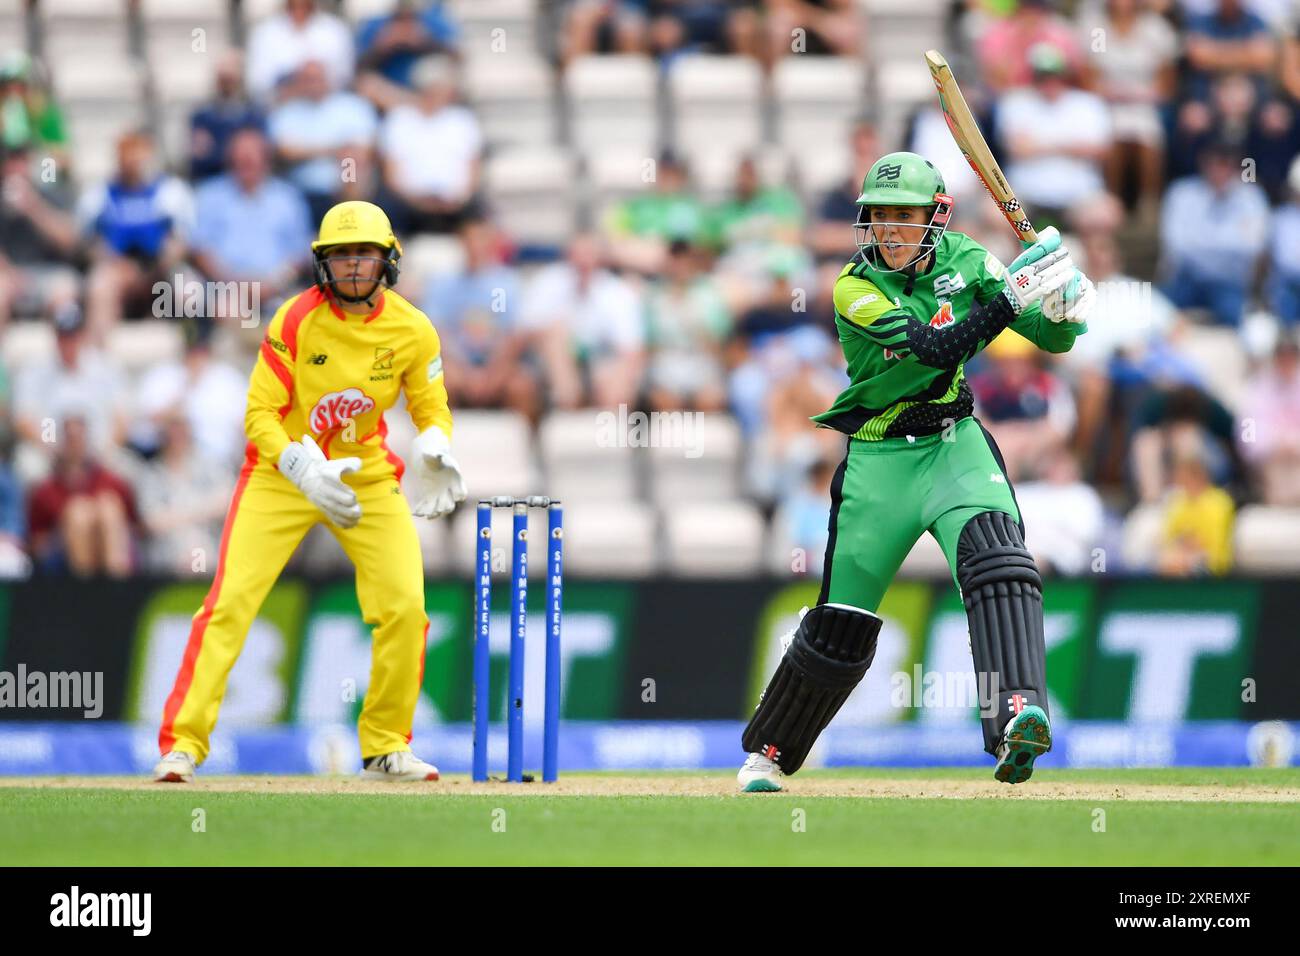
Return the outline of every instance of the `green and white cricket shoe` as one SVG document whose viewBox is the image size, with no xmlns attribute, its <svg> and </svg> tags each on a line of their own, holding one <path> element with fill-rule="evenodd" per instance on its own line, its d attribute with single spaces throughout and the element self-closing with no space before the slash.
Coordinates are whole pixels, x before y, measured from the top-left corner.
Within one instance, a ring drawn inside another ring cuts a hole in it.
<svg viewBox="0 0 1300 956">
<path fill-rule="evenodd" d="M 1036 705 L 1027 705 L 1006 724 L 1003 739 L 996 751 L 997 761 L 993 775 L 997 780 L 1011 784 L 1022 783 L 1031 777 L 1035 759 L 1050 750 L 1052 742 L 1050 723 L 1044 710 Z"/>
<path fill-rule="evenodd" d="M 181 751 L 171 751 L 162 757 L 154 769 L 155 782 L 187 783 L 192 782 L 196 768 L 195 758 L 191 754 Z"/>
<path fill-rule="evenodd" d="M 782 779 L 784 775 L 776 763 L 761 753 L 750 753 L 737 776 L 740 791 L 748 793 L 767 792 L 780 792 L 783 788 Z"/>
</svg>

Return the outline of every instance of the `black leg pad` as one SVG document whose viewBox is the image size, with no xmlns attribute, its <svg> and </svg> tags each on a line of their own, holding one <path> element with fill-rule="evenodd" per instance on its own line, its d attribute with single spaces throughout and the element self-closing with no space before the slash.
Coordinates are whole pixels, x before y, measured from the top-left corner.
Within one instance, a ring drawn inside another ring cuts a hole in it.
<svg viewBox="0 0 1300 956">
<path fill-rule="evenodd" d="M 787 775 L 800 769 L 815 741 L 865 675 L 874 656 L 882 619 L 867 610 L 840 604 L 820 604 L 807 612 L 741 738 L 746 752 L 762 752 L 777 763 Z"/>
<path fill-rule="evenodd" d="M 988 511 L 972 518 L 962 529 L 957 548 L 957 578 L 966 608 L 977 686 L 983 694 L 992 691 L 995 713 L 982 712 L 981 719 L 986 752 L 994 753 L 1006 723 L 1025 706 L 1033 703 L 1048 713 L 1041 577 L 1025 544 L 1019 527 L 1009 514 Z"/>
</svg>

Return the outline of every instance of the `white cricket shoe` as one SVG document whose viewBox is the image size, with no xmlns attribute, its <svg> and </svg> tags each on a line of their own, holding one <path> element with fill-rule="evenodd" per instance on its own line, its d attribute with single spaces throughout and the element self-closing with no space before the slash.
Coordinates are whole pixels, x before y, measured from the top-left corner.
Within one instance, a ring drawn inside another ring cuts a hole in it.
<svg viewBox="0 0 1300 956">
<path fill-rule="evenodd" d="M 154 769 L 154 778 L 156 782 L 186 783 L 192 782 L 196 768 L 195 757 L 187 752 L 179 751 L 171 751 L 162 757 Z"/>
<path fill-rule="evenodd" d="M 742 792 L 752 793 L 757 792 L 777 792 L 783 789 L 782 779 L 784 774 L 776 763 L 761 753 L 750 753 L 737 776 L 738 783 Z"/>
<path fill-rule="evenodd" d="M 407 782 L 412 781 L 436 781 L 440 778 L 438 768 L 420 759 L 411 751 L 398 751 L 371 759 L 360 774 L 365 779 Z"/>
</svg>

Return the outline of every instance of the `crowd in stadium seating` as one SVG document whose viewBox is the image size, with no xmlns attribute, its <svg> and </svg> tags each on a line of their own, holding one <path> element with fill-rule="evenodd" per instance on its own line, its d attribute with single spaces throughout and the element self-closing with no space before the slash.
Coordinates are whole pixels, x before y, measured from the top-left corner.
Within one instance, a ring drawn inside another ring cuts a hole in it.
<svg viewBox="0 0 1300 956">
<path fill-rule="evenodd" d="M 850 226 L 863 173 L 882 152 L 909 147 L 935 160 L 958 202 L 955 223 L 1007 262 L 1016 242 L 953 144 L 928 92 L 900 129 L 883 121 L 878 94 L 866 94 L 839 132 L 843 171 L 818 189 L 772 170 L 762 147 L 736 152 L 727 189 L 701 189 L 698 156 L 659 145 L 645 156 L 643 185 L 595 208 L 558 244 L 524 240 L 519 208 L 501 204 L 484 183 L 495 140 L 462 85 L 475 58 L 453 3 L 289 1 L 256 19 L 242 2 L 243 44 L 210 54 L 209 97 L 190 107 L 184 157 L 171 154 L 151 125 L 121 129 L 107 180 L 80 180 L 78 152 L 38 48 L 0 50 L 0 332 L 9 331 L 0 377 L 0 574 L 210 573 L 227 497 L 241 456 L 244 390 L 260 331 L 224 302 L 194 314 L 176 310 L 193 281 L 251 283 L 263 316 L 310 282 L 309 245 L 322 212 L 339 199 L 368 198 L 384 206 L 411 255 L 401 291 L 427 312 L 441 335 L 453 409 L 508 409 L 536 428 L 554 411 L 627 408 L 731 416 L 744 440 L 741 487 L 783 545 L 819 555 L 825 544 L 827 496 L 844 437 L 808 425 L 845 384 L 829 295 L 836 273 L 856 251 Z M 1009 177 L 1039 226 L 1056 223 L 1102 293 L 1095 322 L 1072 353 L 1051 357 L 1008 332 L 967 367 L 979 414 L 1001 446 L 1029 528 L 1029 542 L 1047 569 L 1070 574 L 1125 567 L 1170 575 L 1221 574 L 1235 566 L 1234 515 L 1243 504 L 1300 507 L 1300 24 L 1272 0 L 1079 0 L 964 0 L 944 41 Z M 868 58 L 872 6 L 852 0 L 571 0 L 537 21 L 538 50 L 557 79 L 596 56 L 650 56 L 664 75 L 700 51 L 749 58 L 771 77 L 792 57 Z M 169 315 L 184 344 L 142 367 L 123 359 L 120 335 Z M 40 322 L 52 329 L 53 348 L 15 355 L 16 332 Z"/>
</svg>

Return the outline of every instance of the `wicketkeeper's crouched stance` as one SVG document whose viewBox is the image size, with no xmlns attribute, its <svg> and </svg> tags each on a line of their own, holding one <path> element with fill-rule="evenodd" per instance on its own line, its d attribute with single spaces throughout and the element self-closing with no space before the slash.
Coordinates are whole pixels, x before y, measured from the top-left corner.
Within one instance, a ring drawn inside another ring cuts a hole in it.
<svg viewBox="0 0 1300 956">
<path fill-rule="evenodd" d="M 287 301 L 272 319 L 251 377 L 246 414 L 247 453 L 225 523 L 213 584 L 194 619 L 179 673 L 163 713 L 156 779 L 184 783 L 206 757 L 229 674 L 257 612 L 291 555 L 312 527 L 324 520 L 356 568 L 357 597 L 365 622 L 373 627 L 372 668 L 358 727 L 365 775 L 383 780 L 437 780 L 438 770 L 410 753 L 411 727 L 422 677 L 427 626 L 422 557 L 411 510 L 399 486 L 405 464 L 387 445 L 384 414 L 404 391 L 408 411 L 419 432 L 412 451 L 422 492 L 413 514 L 433 518 L 450 512 L 466 491 L 450 449 L 451 425 L 438 336 L 426 316 L 391 290 L 397 278 L 402 250 L 382 209 L 365 202 L 345 202 L 327 211 L 314 244 L 317 285 Z"/>
<path fill-rule="evenodd" d="M 964 376 L 964 364 L 1008 326 L 1049 352 L 1067 352 L 1085 326 L 1096 292 L 1060 246 L 1060 235 L 1049 229 L 1006 268 L 965 234 L 947 231 L 953 203 L 936 168 L 918 154 L 892 153 L 874 163 L 864 182 L 856 228 L 860 252 L 843 268 L 834 288 L 835 319 L 852 383 L 816 422 L 849 435 L 848 452 L 833 481 L 828 545 L 818 605 L 803 616 L 741 740 L 749 756 L 738 776 L 742 790 L 780 790 L 782 775 L 798 771 L 816 740 L 870 667 L 882 621 L 874 612 L 911 547 L 927 530 L 939 541 L 964 599 L 978 686 L 996 689 L 997 713 L 982 716 L 985 749 L 996 756 L 995 778 L 1013 784 L 1030 778 L 1035 758 L 1051 748 L 1045 665 L 1041 579 L 1025 543 L 1020 514 L 998 448 L 973 414 L 973 398 Z"/>
</svg>

